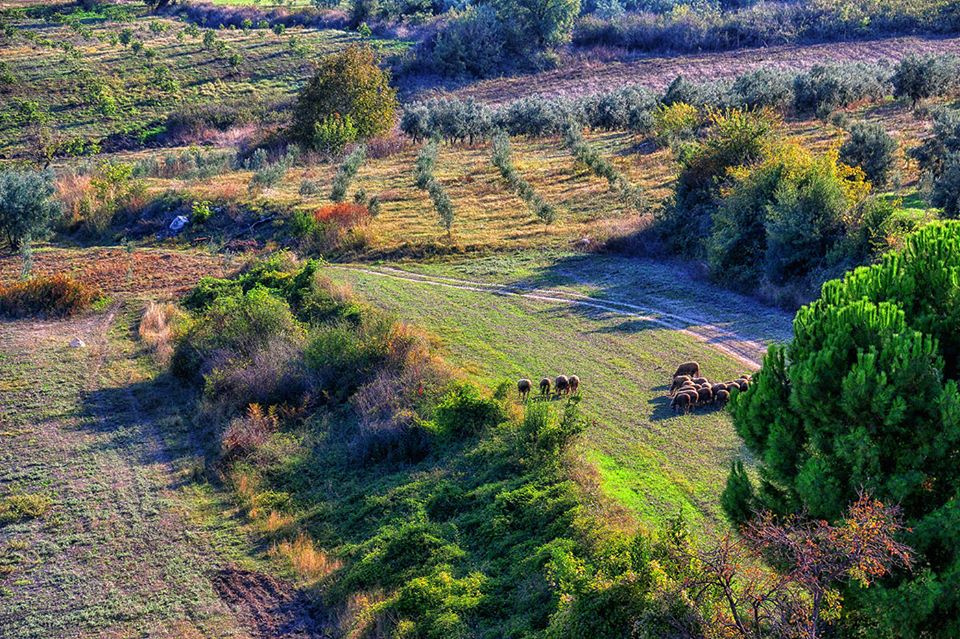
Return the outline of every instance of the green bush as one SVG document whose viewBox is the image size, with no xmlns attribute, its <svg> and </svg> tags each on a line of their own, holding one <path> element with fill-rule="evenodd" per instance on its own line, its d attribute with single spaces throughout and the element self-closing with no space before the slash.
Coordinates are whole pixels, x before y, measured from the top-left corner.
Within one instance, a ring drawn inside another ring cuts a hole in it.
<svg viewBox="0 0 960 639">
<path fill-rule="evenodd" d="M 393 127 L 397 108 L 396 91 L 389 86 L 389 73 L 379 68 L 374 51 L 368 47 L 351 46 L 342 52 L 326 56 L 321 60 L 315 73 L 299 95 L 294 111 L 293 133 L 297 138 L 307 143 L 313 142 L 317 123 L 338 115 L 343 118 L 350 117 L 360 138 L 370 138 L 387 132 Z"/>
<path fill-rule="evenodd" d="M 246 291 L 225 295 L 220 290 L 205 312 L 193 324 L 176 347 L 171 363 L 173 371 L 179 376 L 186 379 L 195 379 L 203 373 L 211 358 L 227 355 L 249 357 L 275 340 L 292 341 L 301 339 L 302 330 L 293 315 L 287 302 L 260 284 Z"/>
<path fill-rule="evenodd" d="M 434 420 L 440 433 L 450 433 L 458 435 L 473 435 L 498 425 L 506 419 L 506 415 L 501 404 L 494 399 L 482 397 L 475 386 L 468 384 L 458 384 L 440 401 L 435 410 Z"/>
<path fill-rule="evenodd" d="M 24 241 L 32 239 L 41 239 L 48 234 L 53 223 L 62 212 L 60 205 L 53 197 L 55 192 L 55 173 L 51 170 L 41 171 L 24 171 L 9 169 L 0 172 L 0 236 L 16 251 Z"/>
<path fill-rule="evenodd" d="M 346 145 L 356 140 L 359 134 L 351 116 L 347 115 L 342 117 L 338 114 L 326 117 L 315 123 L 314 134 L 312 144 L 313 148 L 333 154 L 338 154 L 342 152 Z"/>
<path fill-rule="evenodd" d="M 366 147 L 362 145 L 358 145 L 343 161 L 338 168 L 333 181 L 330 198 L 333 202 L 344 202 L 350 185 L 366 158 Z"/>
<path fill-rule="evenodd" d="M 915 54 L 911 54 L 902 59 L 897 66 L 892 79 L 894 87 L 894 95 L 898 97 L 908 97 L 915 107 L 920 100 L 932 97 L 945 95 L 955 87 L 955 78 L 960 67 L 957 58 L 953 56 L 919 56 Z"/>
<path fill-rule="evenodd" d="M 850 129 L 850 138 L 844 142 L 840 149 L 840 159 L 848 165 L 860 167 L 874 186 L 881 187 L 886 185 L 895 160 L 894 155 L 897 149 L 897 143 L 879 123 L 857 122 Z"/>
</svg>

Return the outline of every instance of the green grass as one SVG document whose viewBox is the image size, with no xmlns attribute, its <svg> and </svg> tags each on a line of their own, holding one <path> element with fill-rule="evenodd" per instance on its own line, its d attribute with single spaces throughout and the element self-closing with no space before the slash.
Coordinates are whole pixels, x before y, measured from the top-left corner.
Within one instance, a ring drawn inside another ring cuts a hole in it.
<svg viewBox="0 0 960 639">
<path fill-rule="evenodd" d="M 202 494 L 202 488 L 180 488 L 180 481 L 191 479 L 197 451 L 180 403 L 169 400 L 184 393 L 157 376 L 156 368 L 132 338 L 140 307 L 133 304 L 110 324 L 110 315 L 88 315 L 60 323 L 8 322 L 0 326 L 0 472 L 7 495 L 0 502 L 0 635 L 5 637 L 126 636 L 155 632 L 168 636 L 242 637 L 236 623 L 211 586 L 207 574 L 228 561 L 239 563 L 249 555 L 250 545 L 222 502 Z M 87 341 L 87 348 L 70 348 L 66 345 L 75 334 Z M 216 513 L 215 524 L 200 507 Z"/>
<path fill-rule="evenodd" d="M 740 444 L 724 411 L 703 411 L 687 416 L 676 416 L 669 410 L 666 387 L 676 363 L 696 358 L 710 379 L 728 379 L 744 372 L 744 366 L 684 334 L 638 319 L 561 305 L 421 284 L 351 272 L 330 270 L 328 276 L 351 283 L 359 295 L 438 335 L 454 361 L 467 369 L 480 382 L 491 386 L 505 379 L 576 374 L 581 376 L 584 414 L 594 422 L 585 435 L 584 459 L 597 467 L 605 493 L 631 509 L 644 522 L 655 527 L 682 509 L 701 526 L 721 521 L 718 499 L 731 460 L 740 453 Z M 775 325 L 776 334 L 784 333 L 783 325 Z"/>
</svg>

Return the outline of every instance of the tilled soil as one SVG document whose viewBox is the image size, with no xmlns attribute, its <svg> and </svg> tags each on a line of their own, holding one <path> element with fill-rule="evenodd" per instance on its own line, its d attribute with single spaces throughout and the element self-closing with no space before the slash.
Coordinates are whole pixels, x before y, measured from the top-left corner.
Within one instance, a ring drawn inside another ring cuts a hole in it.
<svg viewBox="0 0 960 639">
<path fill-rule="evenodd" d="M 235 617 L 255 638 L 270 639 L 277 637 L 293 639 L 316 639 L 328 637 L 310 615 L 306 599 L 303 594 L 282 581 L 266 574 L 227 566 L 213 575 L 211 581 L 220 598 L 230 607 Z"/>
</svg>

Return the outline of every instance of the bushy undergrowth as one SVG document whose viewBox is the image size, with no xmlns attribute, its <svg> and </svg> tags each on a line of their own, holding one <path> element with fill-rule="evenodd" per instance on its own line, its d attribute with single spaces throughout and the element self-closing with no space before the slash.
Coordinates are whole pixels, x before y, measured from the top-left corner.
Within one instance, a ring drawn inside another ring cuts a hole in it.
<svg viewBox="0 0 960 639">
<path fill-rule="evenodd" d="M 97 296 L 96 292 L 88 286 L 62 274 L 47 276 L 38 276 L 25 280 L 8 284 L 0 284 L 0 315 L 14 318 L 38 316 L 47 317 L 63 317 L 72 315 L 89 308 Z"/>
</svg>

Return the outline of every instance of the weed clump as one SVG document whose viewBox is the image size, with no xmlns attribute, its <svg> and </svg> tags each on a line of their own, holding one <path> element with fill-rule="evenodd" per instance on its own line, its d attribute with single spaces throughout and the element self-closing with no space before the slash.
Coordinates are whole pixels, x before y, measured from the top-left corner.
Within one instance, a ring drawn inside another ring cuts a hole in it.
<svg viewBox="0 0 960 639">
<path fill-rule="evenodd" d="M 36 276 L 26 280 L 9 284 L 0 284 L 0 315 L 15 318 L 35 316 L 52 317 L 67 317 L 89 308 L 97 296 L 96 292 L 90 287 L 66 275 L 57 274 L 48 276 Z"/>
</svg>

